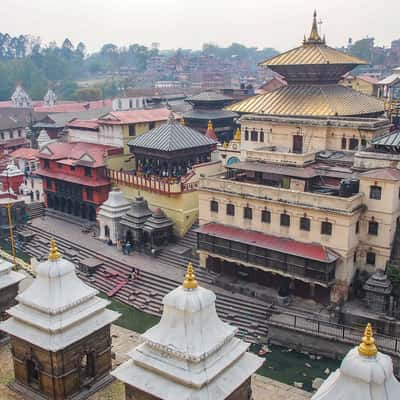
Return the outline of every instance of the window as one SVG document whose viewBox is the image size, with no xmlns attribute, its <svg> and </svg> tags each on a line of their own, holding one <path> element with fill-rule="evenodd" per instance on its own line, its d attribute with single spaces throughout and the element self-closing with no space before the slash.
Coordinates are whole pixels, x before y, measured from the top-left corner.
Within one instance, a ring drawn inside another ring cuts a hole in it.
<svg viewBox="0 0 400 400">
<path fill-rule="evenodd" d="M 373 252 L 367 252 L 366 259 L 366 263 L 369 265 L 375 265 L 376 259 L 376 254 Z"/>
<path fill-rule="evenodd" d="M 289 215 L 285 213 L 284 213 L 280 215 L 280 225 L 282 226 L 286 226 L 286 227 L 290 226 L 290 215 Z"/>
<path fill-rule="evenodd" d="M 378 234 L 378 226 L 379 226 L 378 222 L 374 221 L 369 221 L 368 230 L 368 234 L 377 236 Z"/>
<path fill-rule="evenodd" d="M 22 136 L 22 132 L 19 128 L 18 133 L 18 137 L 21 137 Z"/>
<path fill-rule="evenodd" d="M 267 210 L 262 210 L 261 213 L 261 221 L 264 223 L 270 223 L 271 221 L 271 212 Z"/>
<path fill-rule="evenodd" d="M 361 139 L 361 145 L 362 147 L 366 147 L 367 146 L 367 142 L 366 139 Z"/>
<path fill-rule="evenodd" d="M 87 200 L 92 201 L 93 199 L 93 189 L 91 188 L 86 188 Z"/>
<path fill-rule="evenodd" d="M 248 141 L 249 139 L 249 133 L 247 127 L 245 130 L 245 140 Z"/>
<path fill-rule="evenodd" d="M 262 128 L 260 131 L 260 140 L 259 138 L 260 142 L 264 142 L 264 132 Z"/>
<path fill-rule="evenodd" d="M 90 177 L 91 175 L 91 168 L 89 167 L 84 167 L 85 169 L 85 176 Z"/>
<path fill-rule="evenodd" d="M 300 230 L 306 231 L 310 231 L 310 223 L 311 223 L 310 219 L 306 217 L 302 217 L 301 219 L 300 217 Z"/>
<path fill-rule="evenodd" d="M 345 150 L 347 146 L 347 140 L 344 136 L 341 140 L 341 149 Z"/>
<path fill-rule="evenodd" d="M 135 136 L 136 134 L 136 125 L 129 125 L 129 136 Z"/>
<path fill-rule="evenodd" d="M 349 141 L 349 150 L 353 150 L 357 149 L 358 145 L 358 139 L 352 138 Z"/>
<path fill-rule="evenodd" d="M 132 109 L 133 107 L 133 103 L 132 99 L 129 99 L 129 109 Z"/>
<path fill-rule="evenodd" d="M 226 214 L 230 216 L 234 216 L 235 214 L 235 206 L 232 204 L 227 204 L 226 209 Z"/>
<path fill-rule="evenodd" d="M 357 221 L 356 224 L 355 229 L 355 233 L 358 234 L 359 232 L 359 221 Z"/>
<path fill-rule="evenodd" d="M 9 134 L 9 138 L 12 139 L 13 139 L 14 135 L 12 131 L 10 131 Z"/>
<path fill-rule="evenodd" d="M 44 168 L 47 169 L 50 167 L 50 163 L 48 159 L 45 159 L 44 162 Z"/>
<path fill-rule="evenodd" d="M 380 200 L 381 198 L 381 196 L 382 188 L 378 186 L 370 186 L 370 199 Z"/>
<path fill-rule="evenodd" d="M 324 220 L 321 224 L 321 234 L 330 235 L 332 234 L 332 223 L 325 221 Z"/>
<path fill-rule="evenodd" d="M 155 128 L 155 122 L 153 121 L 149 123 L 149 129 L 151 130 Z"/>
<path fill-rule="evenodd" d="M 252 217 L 252 208 L 250 207 L 244 207 L 243 211 L 243 215 L 244 219 L 250 219 L 251 221 Z"/>
<path fill-rule="evenodd" d="M 211 212 L 215 212 L 217 213 L 219 209 L 219 205 L 217 201 L 213 200 L 211 201 L 210 202 L 210 208 Z"/>
<path fill-rule="evenodd" d="M 52 180 L 50 178 L 46 178 L 46 186 L 47 188 L 51 188 L 52 184 Z"/>
<path fill-rule="evenodd" d="M 251 141 L 255 142 L 258 141 L 258 133 L 254 128 L 251 132 Z"/>
</svg>

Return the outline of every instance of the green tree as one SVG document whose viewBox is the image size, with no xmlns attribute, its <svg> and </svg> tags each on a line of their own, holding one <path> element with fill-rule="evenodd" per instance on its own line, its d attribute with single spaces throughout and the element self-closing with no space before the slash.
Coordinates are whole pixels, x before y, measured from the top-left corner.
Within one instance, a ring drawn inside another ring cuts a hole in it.
<svg viewBox="0 0 400 400">
<path fill-rule="evenodd" d="M 80 88 L 76 90 L 74 96 L 76 100 L 83 101 L 89 101 L 100 100 L 102 97 L 102 92 L 100 88 L 93 87 L 90 87 L 86 88 Z"/>
</svg>

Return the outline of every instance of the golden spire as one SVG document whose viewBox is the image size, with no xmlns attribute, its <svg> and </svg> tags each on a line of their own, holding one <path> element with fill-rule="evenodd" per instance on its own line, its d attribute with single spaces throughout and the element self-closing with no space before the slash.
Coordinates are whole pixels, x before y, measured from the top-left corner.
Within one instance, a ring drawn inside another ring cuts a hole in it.
<svg viewBox="0 0 400 400">
<path fill-rule="evenodd" d="M 209 120 L 208 123 L 208 128 L 206 129 L 210 130 L 213 130 L 213 125 L 211 120 Z"/>
<path fill-rule="evenodd" d="M 241 132 L 239 127 L 238 127 L 234 136 L 234 140 L 237 141 L 241 141 Z"/>
<path fill-rule="evenodd" d="M 359 354 L 360 354 L 364 356 L 371 357 L 376 356 L 377 352 L 378 352 L 377 348 L 375 344 L 375 340 L 373 336 L 373 332 L 372 327 L 370 323 L 368 323 L 363 336 L 362 341 L 358 348 Z"/>
<path fill-rule="evenodd" d="M 189 262 L 184 282 L 183 283 L 183 287 L 186 289 L 196 289 L 198 286 L 194 271 L 192 264 L 192 263 Z"/>
<path fill-rule="evenodd" d="M 61 256 L 59 252 L 58 251 L 57 247 L 56 242 L 53 238 L 50 243 L 51 243 L 50 247 L 50 251 L 48 256 L 48 260 L 50 261 L 54 261 L 58 260 Z"/>
<path fill-rule="evenodd" d="M 315 9 L 313 16 L 313 20 L 311 32 L 309 37 L 308 40 L 309 43 L 316 42 L 322 43 L 321 37 L 320 36 L 318 32 L 317 15 L 317 13 Z"/>
<path fill-rule="evenodd" d="M 181 125 L 185 126 L 186 124 L 186 123 L 183 117 L 182 118 L 180 122 L 181 122 Z"/>
</svg>

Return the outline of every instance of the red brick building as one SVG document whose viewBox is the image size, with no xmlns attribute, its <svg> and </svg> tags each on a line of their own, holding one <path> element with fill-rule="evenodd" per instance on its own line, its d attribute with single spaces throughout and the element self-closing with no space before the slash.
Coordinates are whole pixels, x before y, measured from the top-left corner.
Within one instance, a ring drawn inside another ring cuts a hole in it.
<svg viewBox="0 0 400 400">
<path fill-rule="evenodd" d="M 69 214 L 81 217 L 92 221 L 96 220 L 97 208 L 107 199 L 111 186 L 110 181 L 106 174 L 106 167 L 105 162 L 107 157 L 122 154 L 122 148 L 88 143 L 76 142 L 78 143 L 52 143 L 42 148 L 39 153 L 40 168 L 36 173 L 43 178 L 43 189 L 45 193 L 47 207 Z"/>
</svg>

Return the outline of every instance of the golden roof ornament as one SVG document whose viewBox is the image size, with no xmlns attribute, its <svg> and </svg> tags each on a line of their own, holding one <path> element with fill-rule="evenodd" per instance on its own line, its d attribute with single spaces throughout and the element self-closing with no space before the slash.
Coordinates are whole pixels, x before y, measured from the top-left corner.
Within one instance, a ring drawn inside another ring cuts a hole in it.
<svg viewBox="0 0 400 400">
<path fill-rule="evenodd" d="M 58 251 L 55 239 L 52 239 L 50 243 L 50 251 L 48 256 L 48 260 L 51 261 L 57 261 L 61 256 L 59 252 Z"/>
<path fill-rule="evenodd" d="M 181 125 L 185 126 L 186 124 L 185 120 L 183 117 L 180 122 L 181 122 Z"/>
<path fill-rule="evenodd" d="M 316 10 L 314 10 L 312 27 L 310 35 L 307 41 L 303 43 L 306 43 L 304 44 L 311 43 L 323 43 L 323 41 L 320 36 L 318 32 L 317 14 Z"/>
<path fill-rule="evenodd" d="M 194 271 L 192 264 L 192 263 L 189 262 L 184 282 L 183 283 L 183 287 L 186 289 L 196 289 L 198 286 Z"/>
<path fill-rule="evenodd" d="M 235 133 L 234 138 L 235 141 L 241 141 L 241 131 L 239 127 L 238 127 Z"/>
<path fill-rule="evenodd" d="M 211 120 L 209 120 L 208 123 L 208 128 L 206 129 L 210 130 L 213 130 L 213 125 Z"/>
<path fill-rule="evenodd" d="M 362 341 L 358 348 L 359 354 L 360 354 L 367 357 L 375 357 L 378 352 L 377 348 L 375 344 L 375 340 L 373 336 L 373 332 L 372 327 L 370 323 L 368 323 L 363 336 Z"/>
</svg>

